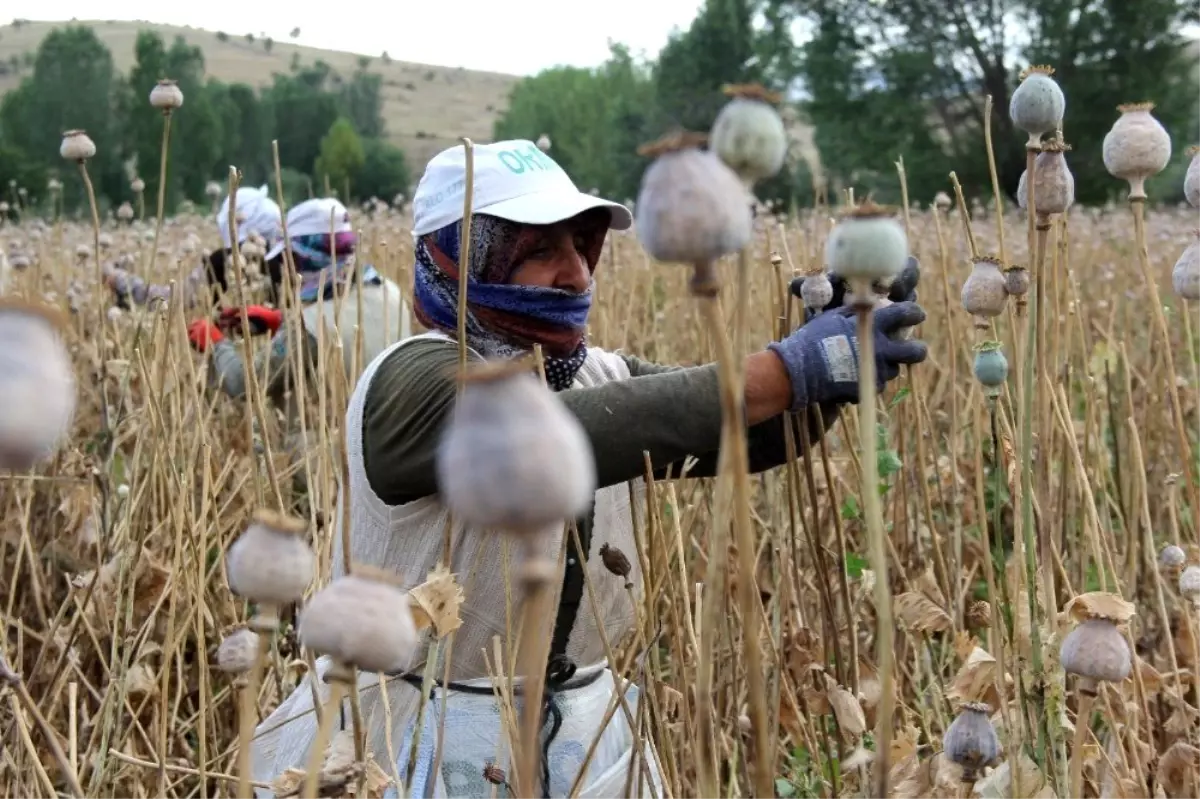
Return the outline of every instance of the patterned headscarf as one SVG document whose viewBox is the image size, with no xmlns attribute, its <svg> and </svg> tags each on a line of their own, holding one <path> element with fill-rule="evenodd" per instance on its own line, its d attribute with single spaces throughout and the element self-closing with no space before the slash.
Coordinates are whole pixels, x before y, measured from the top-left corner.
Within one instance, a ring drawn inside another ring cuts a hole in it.
<svg viewBox="0 0 1200 799">
<path fill-rule="evenodd" d="M 508 282 L 516 268 L 542 243 L 547 228 L 517 223 L 479 213 L 472 218 L 467 302 L 468 316 L 465 326 L 468 346 L 488 358 L 510 358 L 529 352 L 536 343 L 542 345 L 548 384 L 555 390 L 568 389 L 586 358 L 586 324 L 592 297 L 592 288 L 582 294 L 555 288 L 515 285 Z M 456 222 L 417 239 L 414 304 L 415 315 L 424 326 L 456 335 L 457 322 L 460 238 L 461 223 Z M 579 232 L 586 237 L 583 255 L 590 270 L 594 272 L 608 227 L 608 211 L 601 209 L 581 215 Z"/>
<path fill-rule="evenodd" d="M 304 303 L 310 303 L 318 299 L 329 299 L 352 282 L 354 275 L 354 260 L 358 236 L 352 231 L 336 233 L 331 242 L 331 235 L 327 233 L 290 237 L 290 245 L 296 270 L 300 278 L 300 300 Z M 373 266 L 365 265 L 363 271 L 364 285 L 379 284 L 383 281 Z M 318 297 L 323 282 L 324 288 L 323 296 Z M 333 256 L 336 252 L 336 264 Z"/>
</svg>

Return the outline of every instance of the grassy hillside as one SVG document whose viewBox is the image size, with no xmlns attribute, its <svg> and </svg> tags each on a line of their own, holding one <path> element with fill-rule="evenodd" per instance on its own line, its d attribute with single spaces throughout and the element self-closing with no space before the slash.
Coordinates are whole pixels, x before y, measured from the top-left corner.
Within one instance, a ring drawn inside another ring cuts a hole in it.
<svg viewBox="0 0 1200 799">
<path fill-rule="evenodd" d="M 378 57 L 370 58 L 369 71 L 383 75 L 383 114 L 390 140 L 405 150 L 413 167 L 419 169 L 432 155 L 466 135 L 480 141 L 490 140 L 494 120 L 505 106 L 512 86 L 520 79 L 516 76 L 418 64 L 394 60 L 388 63 Z M 321 59 L 346 76 L 357 68 L 360 55 L 294 45 L 283 41 L 274 41 L 269 52 L 261 39 L 248 40 L 244 35 L 230 33 L 223 41 L 212 31 L 140 22 L 92 21 L 79 23 L 92 26 L 113 55 L 117 69 L 126 73 L 133 63 L 135 38 L 141 29 L 156 30 L 169 45 L 177 35 L 202 48 L 208 73 L 223 81 L 262 86 L 270 83 L 274 72 L 287 72 L 295 54 L 307 65 Z M 20 59 L 28 52 L 31 58 L 45 35 L 62 22 L 22 22 L 19 27 L 0 26 L 0 63 L 6 63 L 15 54 Z M 24 67 L 15 73 L 7 63 L 8 72 L 0 75 L 0 94 L 15 87 L 30 68 Z"/>
</svg>

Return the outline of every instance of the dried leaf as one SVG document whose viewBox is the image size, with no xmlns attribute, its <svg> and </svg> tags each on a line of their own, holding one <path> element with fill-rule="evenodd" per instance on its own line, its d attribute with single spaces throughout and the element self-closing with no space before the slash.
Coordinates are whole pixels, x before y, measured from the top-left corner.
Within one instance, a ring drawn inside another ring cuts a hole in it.
<svg viewBox="0 0 1200 799">
<path fill-rule="evenodd" d="M 157 682 L 154 670 L 144 663 L 135 663 L 127 671 L 124 678 L 124 684 L 125 690 L 130 698 L 138 698 L 154 695 L 157 691 Z"/>
<path fill-rule="evenodd" d="M 874 760 L 874 753 L 871 751 L 859 746 L 849 755 L 844 758 L 839 764 L 841 769 L 844 773 L 869 766 Z"/>
<path fill-rule="evenodd" d="M 455 576 L 444 567 L 438 566 L 428 574 L 426 582 L 413 588 L 409 593 L 410 603 L 415 624 L 419 630 L 432 626 L 436 637 L 441 638 L 458 629 L 462 623 L 459 610 L 464 600 L 463 589 L 455 582 Z"/>
<path fill-rule="evenodd" d="M 826 676 L 826 689 L 825 693 L 839 726 L 844 733 L 852 737 L 861 736 L 866 729 L 865 717 L 861 706 L 856 698 L 847 690 L 838 685 L 832 677 Z"/>
<path fill-rule="evenodd" d="M 1011 759 L 1007 759 L 975 784 L 975 794 L 985 799 L 1018 799 L 1011 783 Z M 1031 799 L 1055 799 L 1055 793 L 1036 763 L 1023 753 L 1020 758 L 1019 784 L 1022 796 Z"/>
<path fill-rule="evenodd" d="M 1136 614 L 1136 606 L 1117 595 L 1109 592 L 1091 592 L 1078 595 L 1068 602 L 1063 612 L 1078 623 L 1091 618 L 1100 618 L 1110 620 L 1117 624 L 1125 624 Z"/>
<path fill-rule="evenodd" d="M 947 603 L 933 571 L 932 565 L 928 565 L 925 569 L 916 579 L 913 584 L 916 590 L 923 594 L 936 604 L 944 607 Z"/>
<path fill-rule="evenodd" d="M 948 613 L 926 596 L 917 592 L 907 592 L 898 596 L 895 601 L 895 610 L 900 619 L 907 628 L 915 632 L 942 632 L 950 628 L 952 623 Z"/>
<path fill-rule="evenodd" d="M 1002 706 L 1002 699 L 997 689 L 996 682 L 999 666 L 995 658 L 983 648 L 976 646 L 971 652 L 956 675 L 952 684 L 947 693 L 947 698 L 958 703 L 984 702 L 994 709 Z M 1005 674 L 1006 689 L 1010 679 Z"/>
<path fill-rule="evenodd" d="M 1176 741 L 1162 756 L 1158 764 L 1156 775 L 1157 782 L 1168 797 L 1196 797 L 1200 772 L 1200 749 L 1184 741 Z"/>
</svg>

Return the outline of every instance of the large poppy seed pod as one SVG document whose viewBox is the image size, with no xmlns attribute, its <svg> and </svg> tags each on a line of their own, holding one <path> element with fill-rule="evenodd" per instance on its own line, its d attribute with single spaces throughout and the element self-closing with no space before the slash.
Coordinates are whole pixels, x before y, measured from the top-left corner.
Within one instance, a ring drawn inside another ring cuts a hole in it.
<svg viewBox="0 0 1200 799">
<path fill-rule="evenodd" d="M 60 156 L 68 161 L 82 162 L 95 156 L 97 147 L 84 130 L 72 130 L 64 132 L 60 148 Z"/>
<path fill-rule="evenodd" d="M 408 667 L 419 645 L 419 635 L 412 615 L 408 594 L 395 585 L 379 576 L 353 570 L 348 574 L 336 579 L 312 597 L 301 612 L 297 631 L 300 642 L 308 649 L 329 656 L 339 663 L 353 666 L 365 672 L 398 672 Z"/>
<path fill-rule="evenodd" d="M 1127 641 L 1112 621 L 1100 618 L 1089 618 L 1072 629 L 1063 640 L 1060 652 L 1060 662 L 1067 673 L 1078 675 L 1081 692 L 1095 694 L 1098 681 L 1121 682 L 1129 676 L 1132 668 L 1132 656 Z"/>
<path fill-rule="evenodd" d="M 757 84 L 725 86 L 724 93 L 732 98 L 718 113 L 709 136 L 710 147 L 743 181 L 748 187 L 760 180 L 774 176 L 782 168 L 787 150 L 787 137 L 783 122 L 775 107 L 781 98 Z"/>
<path fill-rule="evenodd" d="M 636 233 L 643 247 L 655 260 L 693 265 L 711 264 L 724 256 L 741 250 L 750 242 L 753 232 L 751 198 L 737 175 L 714 152 L 698 149 L 706 136 L 681 132 L 639 149 L 640 154 L 656 157 L 643 175 L 636 203 Z"/>
<path fill-rule="evenodd" d="M 1193 146 L 1188 149 L 1187 153 L 1191 158 L 1184 180 L 1184 192 L 1188 203 L 1194 207 L 1200 208 L 1200 146 Z"/>
<path fill-rule="evenodd" d="M 128 221 L 132 219 L 134 215 L 133 207 L 127 202 L 122 202 L 118 208 L 116 214 L 121 221 Z"/>
<path fill-rule="evenodd" d="M 454 514 L 469 525 L 534 536 L 583 512 L 592 503 L 596 486 L 595 464 L 590 441 L 579 422 L 550 390 L 528 370 L 528 363 L 508 362 L 475 368 L 467 377 L 438 450 L 436 467 L 440 493 Z"/>
<path fill-rule="evenodd" d="M 182 106 L 184 99 L 184 95 L 174 80 L 166 79 L 161 79 L 151 91 L 149 97 L 150 105 L 166 114 Z"/>
<path fill-rule="evenodd" d="M 1035 160 L 1034 198 L 1036 213 L 1040 216 L 1065 213 L 1074 201 L 1074 180 L 1063 154 L 1070 150 L 1070 145 L 1057 141 L 1044 143 Z M 1017 193 L 1018 203 L 1021 209 L 1026 209 L 1028 200 L 1027 171 L 1023 171 L 1020 177 Z"/>
<path fill-rule="evenodd" d="M 134 178 L 131 182 L 131 189 L 136 193 L 141 193 L 145 190 L 145 185 L 144 181 L 140 178 Z"/>
<path fill-rule="evenodd" d="M 1002 345 L 998 342 L 991 341 L 982 343 L 976 347 L 976 354 L 973 365 L 973 373 L 977 380 L 990 391 L 986 392 L 991 396 L 998 395 L 1000 387 L 1004 384 L 1007 378 L 1009 369 L 1007 360 L 1002 350 Z"/>
<path fill-rule="evenodd" d="M 801 283 L 801 297 L 805 307 L 815 311 L 819 311 L 829 304 L 833 298 L 833 287 L 826 272 L 820 271 L 805 276 Z"/>
<path fill-rule="evenodd" d="M 1200 237 L 1196 237 L 1183 252 L 1173 268 L 1172 272 L 1173 288 L 1177 295 L 1184 299 L 1193 301 L 1200 300 Z"/>
<path fill-rule="evenodd" d="M 933 204 L 938 211 L 944 212 L 948 211 L 953 204 L 953 201 L 947 193 L 943 191 L 939 191 L 935 196 Z"/>
<path fill-rule="evenodd" d="M 1146 197 L 1144 186 L 1145 180 L 1163 170 L 1169 163 L 1172 151 L 1170 136 L 1162 125 L 1151 113 L 1154 103 L 1139 103 L 1118 106 L 1121 115 L 1104 138 L 1102 149 L 1103 161 L 1108 171 L 1115 177 L 1128 181 L 1130 186 L 1129 199 L 1142 199 Z"/>
<path fill-rule="evenodd" d="M 69 355 L 58 333 L 61 320 L 50 309 L 13 299 L 0 299 L 0 406 L 4 411 L 0 416 L 0 469 L 26 471 L 53 452 L 69 431 L 75 410 L 77 389 Z"/>
<path fill-rule="evenodd" d="M 1200 566 L 1190 565 L 1181 572 L 1178 588 L 1181 595 L 1196 603 L 1200 604 L 1200 570 Z"/>
<path fill-rule="evenodd" d="M 206 183 L 205 190 L 206 196 L 213 198 L 219 197 L 222 193 L 221 185 L 215 181 L 210 181 Z"/>
<path fill-rule="evenodd" d="M 301 598 L 313 578 L 315 562 L 314 553 L 303 537 L 308 525 L 302 520 L 269 511 L 261 510 L 256 512 L 251 523 L 245 531 L 230 547 L 227 554 L 227 574 L 230 587 L 235 594 L 260 604 L 276 606 L 294 602 Z"/>
<path fill-rule="evenodd" d="M 965 310 L 975 317 L 994 318 L 1003 312 L 1008 295 L 1006 278 L 1000 269 L 1001 261 L 993 256 L 979 256 L 973 260 L 972 270 L 961 291 L 961 301 Z"/>
<path fill-rule="evenodd" d="M 1014 124 L 1029 135 L 1028 146 L 1035 147 L 1041 144 L 1041 136 L 1056 130 L 1064 115 L 1065 109 L 1065 96 L 1053 77 L 1054 69 L 1048 66 L 1031 66 L 1021 73 L 1021 82 L 1012 95 L 1009 112 Z"/>
<path fill-rule="evenodd" d="M 1159 562 L 1163 568 L 1172 569 L 1177 568 L 1183 565 L 1186 559 L 1185 551 L 1180 547 L 1172 544 L 1165 547 L 1160 551 Z"/>
<path fill-rule="evenodd" d="M 260 644 L 260 635 L 249 628 L 243 627 L 231 633 L 222 639 L 216 654 L 217 666 L 221 671 L 232 674 L 242 674 L 251 670 L 256 660 Z"/>
<path fill-rule="evenodd" d="M 944 733 L 943 744 L 944 752 L 949 759 L 964 768 L 963 781 L 972 782 L 977 779 L 981 770 L 1000 756 L 1000 744 L 997 733 L 988 716 L 990 709 L 986 703 L 967 703 Z"/>
<path fill-rule="evenodd" d="M 908 258 L 908 244 L 904 229 L 893 217 L 889 209 L 878 206 L 869 200 L 847 212 L 831 232 L 826 244 L 826 263 L 829 271 L 838 274 L 852 284 L 891 283 L 904 267 Z"/>
<path fill-rule="evenodd" d="M 536 145 L 540 151 L 545 152 L 549 151 L 552 145 L 550 137 L 544 133 L 539 136 L 536 142 Z"/>
</svg>

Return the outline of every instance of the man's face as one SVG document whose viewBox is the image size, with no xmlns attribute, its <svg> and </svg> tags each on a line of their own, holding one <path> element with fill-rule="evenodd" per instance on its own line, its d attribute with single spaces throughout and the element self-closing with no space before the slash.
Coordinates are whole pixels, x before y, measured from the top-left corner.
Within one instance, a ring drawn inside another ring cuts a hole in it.
<svg viewBox="0 0 1200 799">
<path fill-rule="evenodd" d="M 538 243 L 514 270 L 509 280 L 509 284 L 553 288 L 580 293 L 586 292 L 591 282 L 591 268 L 588 261 L 588 250 L 596 246 L 596 236 L 602 237 L 607 228 L 607 219 L 603 228 L 597 229 L 597 221 L 594 214 L 585 214 L 562 222 L 537 228 L 542 235 Z"/>
</svg>

